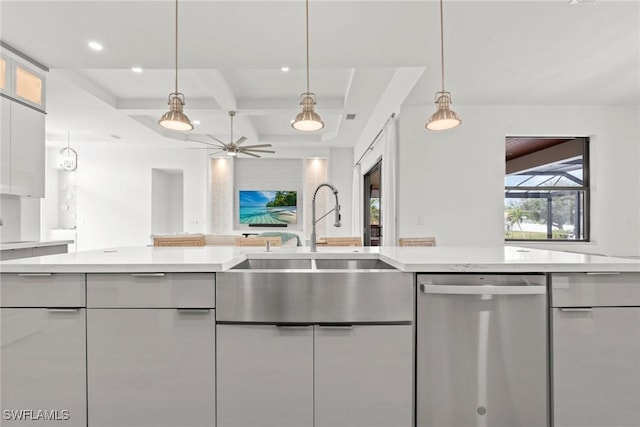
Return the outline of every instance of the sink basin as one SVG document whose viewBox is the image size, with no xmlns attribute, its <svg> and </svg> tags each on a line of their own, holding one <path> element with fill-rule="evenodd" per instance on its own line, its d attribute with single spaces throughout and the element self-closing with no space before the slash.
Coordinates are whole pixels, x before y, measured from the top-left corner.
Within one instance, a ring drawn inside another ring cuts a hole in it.
<svg viewBox="0 0 640 427">
<path fill-rule="evenodd" d="M 351 270 L 374 269 L 395 269 L 392 266 L 377 259 L 315 259 L 315 267 L 318 269 L 342 269 Z"/>
<path fill-rule="evenodd" d="M 262 269 L 312 269 L 312 259 L 248 259 L 233 267 L 232 270 Z"/>
<path fill-rule="evenodd" d="M 286 270 L 290 269 L 305 270 L 359 270 L 382 269 L 395 269 L 392 266 L 377 259 L 301 259 L 248 259 L 233 267 L 232 270 Z"/>
</svg>

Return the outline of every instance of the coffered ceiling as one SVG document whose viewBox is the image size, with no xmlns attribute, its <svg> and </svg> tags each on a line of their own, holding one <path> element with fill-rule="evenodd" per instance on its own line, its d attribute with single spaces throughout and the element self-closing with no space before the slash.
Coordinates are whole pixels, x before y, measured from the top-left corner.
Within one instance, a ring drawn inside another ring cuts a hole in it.
<svg viewBox="0 0 640 427">
<path fill-rule="evenodd" d="M 179 55 L 179 90 L 186 95 L 185 114 L 201 123 L 191 132 L 194 136 L 210 134 L 225 141 L 229 139 L 228 110 L 238 110 L 234 136 L 247 136 L 249 143 L 271 143 L 277 146 L 348 147 L 377 133 L 388 116 L 403 104 L 425 105 L 425 119 L 433 112 L 433 97 L 440 85 L 439 20 L 438 2 L 433 0 L 400 1 L 396 0 L 310 0 L 311 91 L 317 93 L 317 110 L 327 125 L 320 131 L 305 135 L 292 129 L 289 123 L 299 111 L 299 94 L 305 91 L 304 0 L 180 0 Z M 445 40 L 446 86 L 453 94 L 454 109 L 461 112 L 466 105 L 639 105 L 640 94 L 640 2 L 634 1 L 599 0 L 594 3 L 573 5 L 567 0 L 494 1 L 474 0 L 445 0 Z M 114 140 L 117 136 L 128 143 L 194 147 L 199 144 L 181 141 L 184 136 L 162 130 L 155 122 L 166 109 L 167 94 L 174 91 L 174 0 L 90 0 L 62 1 L 2 0 L 0 7 L 0 40 L 49 67 L 47 101 L 47 132 L 49 141 L 65 140 L 68 128 L 76 138 L 91 140 Z M 86 44 L 93 39 L 104 45 L 102 53 L 90 50 Z M 130 71 L 135 65 L 144 68 L 140 75 Z M 346 120 L 346 114 L 355 114 L 355 120 Z"/>
</svg>

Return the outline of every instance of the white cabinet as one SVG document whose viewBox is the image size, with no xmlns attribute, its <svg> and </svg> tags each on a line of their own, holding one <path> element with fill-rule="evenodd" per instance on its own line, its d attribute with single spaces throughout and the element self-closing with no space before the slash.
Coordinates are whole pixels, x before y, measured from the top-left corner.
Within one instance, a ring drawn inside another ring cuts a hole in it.
<svg viewBox="0 0 640 427">
<path fill-rule="evenodd" d="M 13 102 L 11 106 L 11 193 L 19 196 L 38 197 L 44 197 L 44 162 L 45 118 L 44 114 L 24 105 Z"/>
<path fill-rule="evenodd" d="M 88 340 L 87 344 L 89 425 L 93 427 L 176 427 L 202 427 L 215 425 L 215 327 L 213 310 L 143 309 L 89 309 L 87 314 Z"/>
<path fill-rule="evenodd" d="M 217 365 L 218 369 L 217 414 L 218 426 L 231 427 L 298 427 L 313 426 L 313 326 L 289 327 L 278 327 L 274 325 L 217 325 Z"/>
<path fill-rule="evenodd" d="M 222 427 L 308 426 L 337 427 L 350 426 L 411 427 L 413 417 L 413 364 L 412 360 L 413 338 L 411 325 L 295 326 L 219 324 L 217 328 L 218 346 L 217 360 L 218 372 L 218 425 Z"/>
<path fill-rule="evenodd" d="M 2 156 L 0 189 L 1 193 L 30 197 L 44 197 L 45 115 L 41 112 L 17 102 L 1 97 L 1 103 L 2 127 L 0 137 L 1 152 Z"/>
<path fill-rule="evenodd" d="M 411 325 L 355 325 L 351 327 L 321 326 L 316 325 L 315 330 L 315 427 L 411 427 L 413 418 L 413 373 L 412 364 L 413 338 Z"/>
<path fill-rule="evenodd" d="M 87 307 L 88 425 L 95 427 L 210 427 L 215 425 L 215 322 L 214 309 L 215 275 L 200 273 L 144 273 L 140 274 L 87 274 Z"/>
<path fill-rule="evenodd" d="M 0 193 L 28 197 L 44 197 L 45 121 L 45 70 L 41 70 L 18 55 L 4 50 L 0 59 L 0 114 L 1 118 L 0 141 L 1 148 L 0 169 Z"/>
<path fill-rule="evenodd" d="M 84 274 L 37 274 L 33 275 L 1 274 L 0 279 L 1 306 L 0 311 L 0 378 L 2 426 L 48 426 L 61 425 L 77 427 L 86 426 L 86 337 L 84 299 Z"/>
<path fill-rule="evenodd" d="M 640 425 L 640 274 L 621 274 L 615 275 L 558 274 L 552 276 L 553 305 L 552 314 L 553 336 L 553 415 L 555 427 L 627 427 Z"/>
<path fill-rule="evenodd" d="M 77 427 L 86 426 L 86 364 L 85 341 L 85 309 L 1 308 L 1 359 L 0 380 L 2 391 L 2 426 L 48 426 L 61 425 Z"/>
<path fill-rule="evenodd" d="M 555 427 L 624 427 L 640 425 L 640 307 L 617 307 L 613 308 L 595 307 L 590 309 L 553 309 L 554 422 Z"/>
<path fill-rule="evenodd" d="M 0 193 L 5 194 L 10 193 L 11 187 L 11 132 L 11 106 L 12 102 L 8 99 L 0 96 Z"/>
</svg>

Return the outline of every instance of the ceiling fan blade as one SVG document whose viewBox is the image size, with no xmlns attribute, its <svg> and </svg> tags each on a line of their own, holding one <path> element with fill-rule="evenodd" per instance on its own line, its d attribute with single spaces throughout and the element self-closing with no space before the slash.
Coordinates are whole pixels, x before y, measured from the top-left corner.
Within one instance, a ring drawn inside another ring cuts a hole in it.
<svg viewBox="0 0 640 427">
<path fill-rule="evenodd" d="M 239 153 L 248 155 L 259 158 L 260 156 L 256 154 L 253 154 L 249 152 L 245 151 L 239 151 Z"/>
<path fill-rule="evenodd" d="M 195 139 L 189 138 L 188 141 L 196 142 L 212 146 L 217 147 L 222 147 L 218 144 L 214 144 L 209 142 L 202 141 Z"/>
<path fill-rule="evenodd" d="M 209 134 L 207 134 L 207 136 L 216 141 L 225 146 L 227 145 L 226 143 L 213 136 Z"/>
<path fill-rule="evenodd" d="M 275 151 L 269 150 L 250 149 L 248 150 L 244 149 L 240 149 L 237 151 L 245 153 L 248 152 L 269 153 L 275 153 Z"/>
<path fill-rule="evenodd" d="M 242 148 L 247 149 L 253 148 L 266 147 L 272 147 L 272 145 L 270 144 L 259 144 L 255 145 L 250 145 L 242 147 Z"/>
<path fill-rule="evenodd" d="M 235 143 L 236 145 L 240 145 L 241 144 L 245 141 L 247 140 L 247 138 L 243 136 L 244 137 L 239 138 Z"/>
</svg>

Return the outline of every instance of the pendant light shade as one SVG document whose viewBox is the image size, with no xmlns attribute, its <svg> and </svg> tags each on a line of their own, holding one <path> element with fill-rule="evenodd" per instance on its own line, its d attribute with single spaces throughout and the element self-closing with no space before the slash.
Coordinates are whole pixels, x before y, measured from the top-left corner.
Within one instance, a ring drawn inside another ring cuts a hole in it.
<svg viewBox="0 0 640 427">
<path fill-rule="evenodd" d="M 297 115 L 292 125 L 296 129 L 300 131 L 315 131 L 323 128 L 324 124 L 319 115 L 313 110 L 316 103 L 314 94 L 306 92 L 302 94 L 300 104 L 302 107 L 302 112 Z"/>
<path fill-rule="evenodd" d="M 170 110 L 161 116 L 159 124 L 165 128 L 178 131 L 188 131 L 193 129 L 193 126 L 188 117 L 183 113 L 184 103 L 184 95 L 180 93 L 171 93 L 169 97 L 168 105 L 170 106 Z"/>
<path fill-rule="evenodd" d="M 178 0 L 176 0 L 175 3 L 175 92 L 171 93 L 168 98 L 169 111 L 162 115 L 162 116 L 158 122 L 161 126 L 167 129 L 179 131 L 188 131 L 193 129 L 194 127 L 189 119 L 184 113 L 185 98 L 183 94 L 178 92 Z"/>
<path fill-rule="evenodd" d="M 445 78 L 444 67 L 444 49 L 443 12 L 443 0 L 440 0 L 440 28 L 441 32 L 440 36 L 441 44 L 441 74 L 442 90 L 436 93 L 436 100 L 437 110 L 429 119 L 425 126 L 426 129 L 431 130 L 445 130 L 457 127 L 463 122 L 454 111 L 450 109 L 451 99 L 451 92 L 445 91 L 444 76 Z"/>
<path fill-rule="evenodd" d="M 455 112 L 450 109 L 451 97 L 450 93 L 441 91 L 441 92 L 436 93 L 436 98 L 437 110 L 430 118 L 425 127 L 430 130 L 447 130 L 458 126 L 461 124 L 461 120 Z"/>
<path fill-rule="evenodd" d="M 292 123 L 292 127 L 297 130 L 306 132 L 319 130 L 324 127 L 324 123 L 318 114 L 314 111 L 316 103 L 315 94 L 310 92 L 309 63 L 309 0 L 306 0 L 306 26 L 306 72 L 307 88 L 306 92 L 301 94 L 300 100 L 301 98 L 300 104 L 302 107 L 302 112 L 298 114 Z"/>
</svg>

